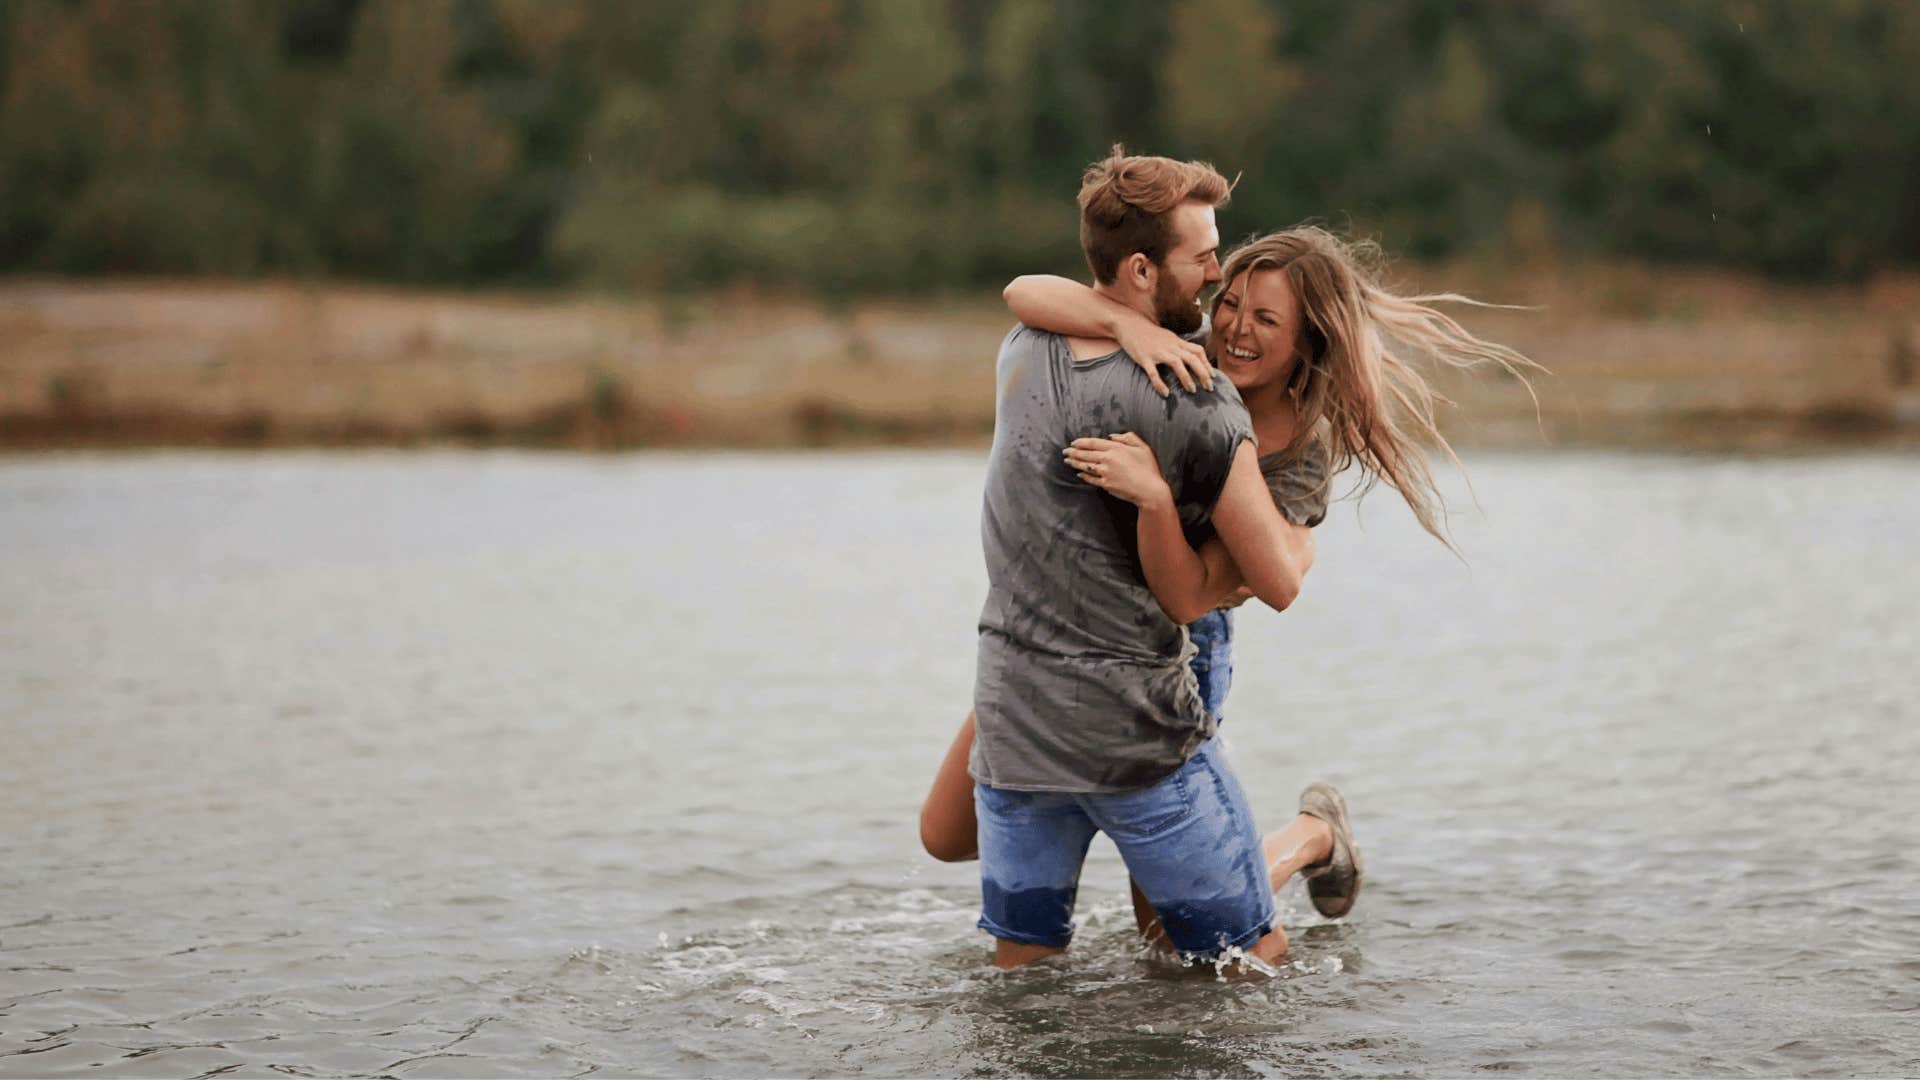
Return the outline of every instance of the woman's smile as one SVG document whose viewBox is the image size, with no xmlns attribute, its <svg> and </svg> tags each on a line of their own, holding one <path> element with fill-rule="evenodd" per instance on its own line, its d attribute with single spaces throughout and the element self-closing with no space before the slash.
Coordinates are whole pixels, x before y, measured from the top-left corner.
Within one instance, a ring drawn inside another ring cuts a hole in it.
<svg viewBox="0 0 1920 1080">
<path fill-rule="evenodd" d="M 1244 395 L 1279 378 L 1294 353 L 1300 319 L 1299 301 L 1285 273 L 1277 270 L 1260 270 L 1240 275 L 1227 283 L 1216 309 L 1211 353 L 1215 363 Z"/>
</svg>

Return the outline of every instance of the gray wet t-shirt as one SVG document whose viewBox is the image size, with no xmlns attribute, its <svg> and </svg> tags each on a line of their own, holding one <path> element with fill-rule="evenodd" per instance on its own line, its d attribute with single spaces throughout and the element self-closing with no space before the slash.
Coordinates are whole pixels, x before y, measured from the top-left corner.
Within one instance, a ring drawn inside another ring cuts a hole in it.
<svg viewBox="0 0 1920 1080">
<path fill-rule="evenodd" d="M 1160 398 L 1142 371 L 1123 352 L 1075 363 L 1066 338 L 1020 325 L 1003 341 L 998 360 L 996 425 L 985 490 L 981 532 L 990 588 L 981 616 L 974 700 L 976 735 L 969 765 L 973 777 L 995 788 L 1109 793 L 1147 786 L 1175 770 L 1213 733 L 1213 721 L 1198 696 L 1185 629 L 1165 616 L 1146 585 L 1136 552 L 1136 508 L 1080 480 L 1061 460 L 1061 451 L 1075 438 L 1135 431 L 1153 448 L 1192 544 L 1211 537 L 1211 513 L 1240 442 L 1251 438 L 1250 418 L 1235 388 L 1219 377 L 1211 389 Z"/>
<path fill-rule="evenodd" d="M 1323 434 L 1304 443 L 1298 455 L 1289 455 L 1283 450 L 1258 456 L 1258 464 L 1276 507 L 1287 521 L 1298 526 L 1316 527 L 1323 522 L 1328 512 L 1331 453 Z"/>
</svg>

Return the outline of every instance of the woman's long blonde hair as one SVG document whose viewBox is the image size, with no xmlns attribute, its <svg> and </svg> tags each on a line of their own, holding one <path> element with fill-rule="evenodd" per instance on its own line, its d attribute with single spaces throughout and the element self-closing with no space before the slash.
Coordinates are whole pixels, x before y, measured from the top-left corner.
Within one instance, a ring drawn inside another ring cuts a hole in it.
<svg viewBox="0 0 1920 1080">
<path fill-rule="evenodd" d="M 1491 363 L 1522 379 L 1540 366 L 1516 350 L 1475 336 L 1433 305 L 1446 302 L 1490 306 L 1454 293 L 1399 296 L 1378 283 L 1381 249 L 1371 241 L 1346 241 L 1321 227 L 1304 225 L 1254 238 L 1232 252 L 1222 268 L 1222 285 L 1212 301 L 1215 322 L 1226 291 L 1244 276 L 1268 269 L 1285 273 L 1302 307 L 1299 360 L 1286 387 L 1296 403 L 1298 422 L 1288 453 L 1300 452 L 1326 421 L 1331 476 L 1357 461 L 1364 470 L 1361 495 L 1382 479 L 1401 494 L 1425 530 L 1451 547 L 1440 518 L 1444 506 L 1423 451 L 1439 450 L 1459 468 L 1461 462 L 1435 424 L 1435 405 L 1452 403 L 1437 393 L 1422 373 L 1395 354 L 1388 344 L 1413 349 L 1444 365 L 1464 369 Z"/>
</svg>

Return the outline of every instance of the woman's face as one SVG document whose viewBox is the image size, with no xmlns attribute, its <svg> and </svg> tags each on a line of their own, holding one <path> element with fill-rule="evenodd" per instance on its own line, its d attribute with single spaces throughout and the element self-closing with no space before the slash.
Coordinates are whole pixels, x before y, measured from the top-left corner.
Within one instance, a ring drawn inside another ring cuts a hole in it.
<svg viewBox="0 0 1920 1080">
<path fill-rule="evenodd" d="M 1290 280 L 1282 270 L 1268 269 L 1243 273 L 1225 284 L 1212 326 L 1207 349 L 1216 367 L 1227 376 L 1242 396 L 1287 378 L 1301 338 L 1301 307 Z"/>
</svg>

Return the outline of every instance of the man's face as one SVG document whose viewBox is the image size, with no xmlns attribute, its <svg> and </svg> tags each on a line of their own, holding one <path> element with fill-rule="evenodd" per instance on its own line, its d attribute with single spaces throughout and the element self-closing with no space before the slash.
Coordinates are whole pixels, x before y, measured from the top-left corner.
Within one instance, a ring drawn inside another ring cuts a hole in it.
<svg viewBox="0 0 1920 1080">
<path fill-rule="evenodd" d="M 1191 200 L 1175 208 L 1171 215 L 1172 237 L 1170 249 L 1157 266 L 1158 276 L 1154 297 L 1155 316 L 1160 325 L 1176 333 L 1189 334 L 1202 325 L 1201 292 L 1220 281 L 1221 271 L 1217 255 L 1219 239 L 1213 206 Z"/>
</svg>

